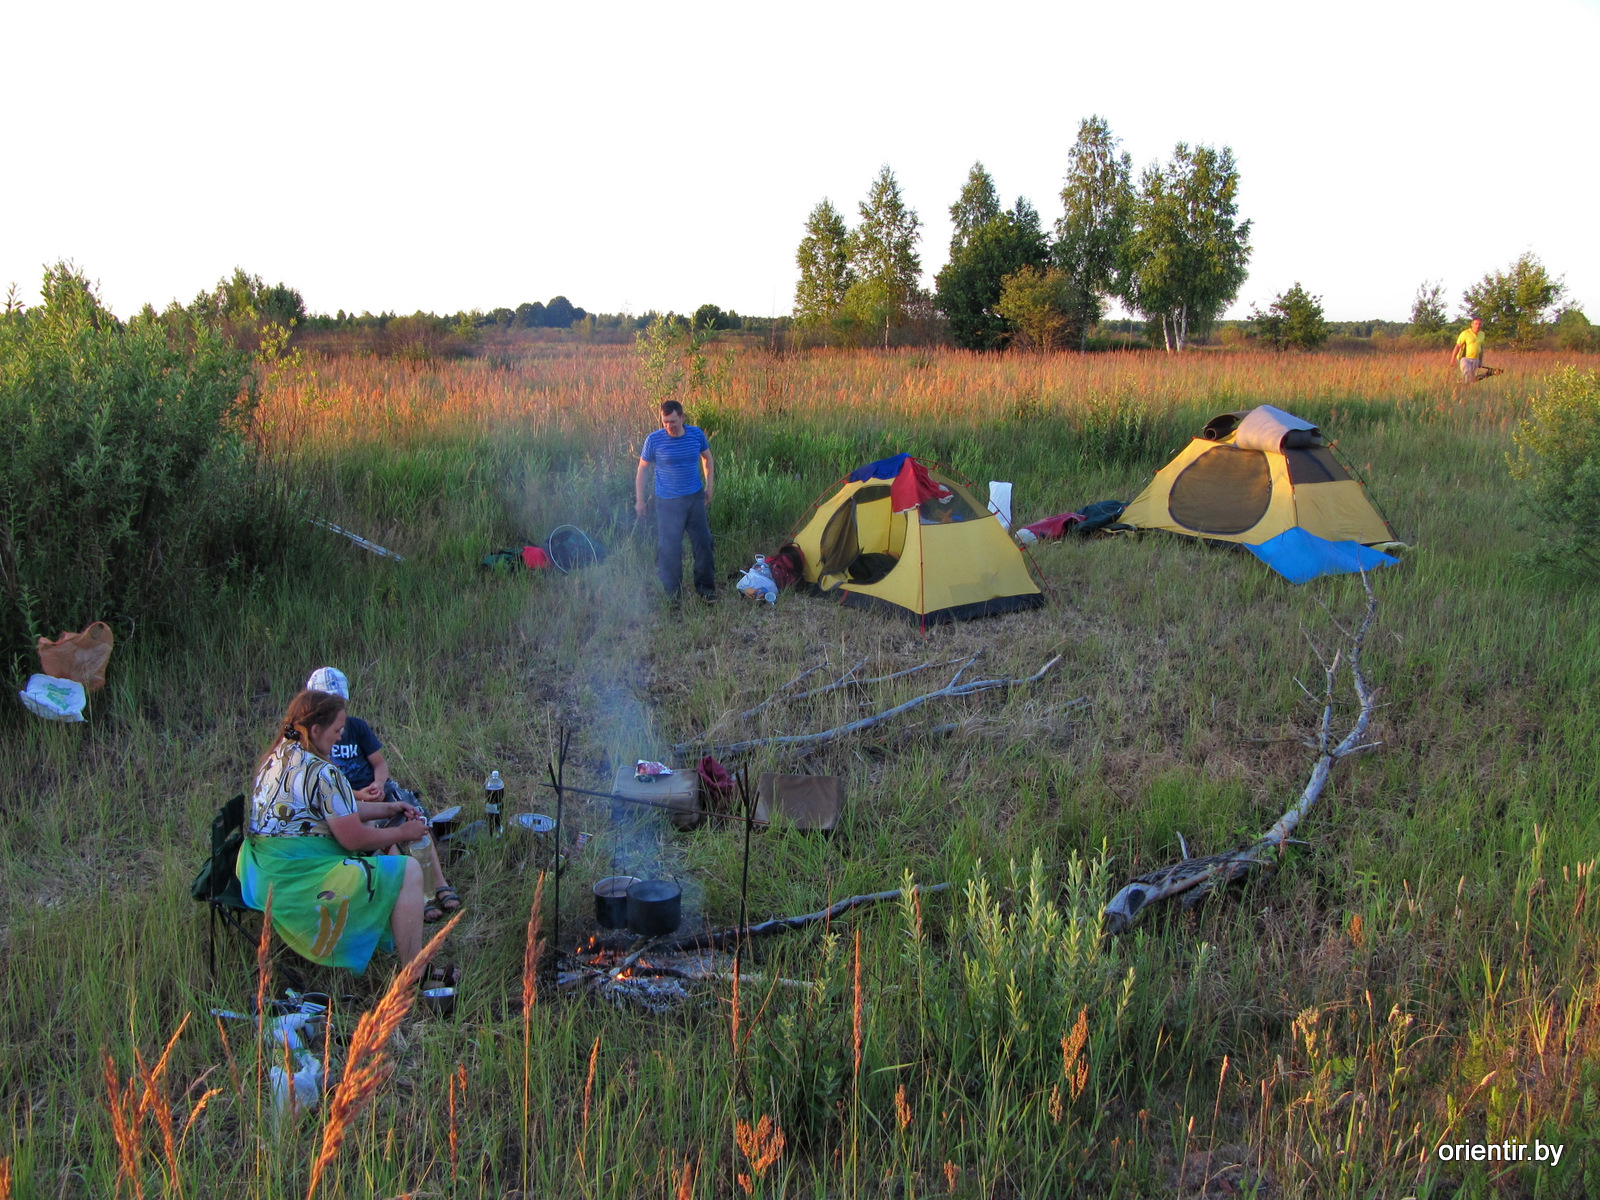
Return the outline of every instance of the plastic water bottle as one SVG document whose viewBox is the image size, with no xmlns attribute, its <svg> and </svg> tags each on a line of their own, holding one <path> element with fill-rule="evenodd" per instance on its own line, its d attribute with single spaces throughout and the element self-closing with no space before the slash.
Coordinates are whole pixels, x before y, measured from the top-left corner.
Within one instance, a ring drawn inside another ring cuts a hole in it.
<svg viewBox="0 0 1600 1200">
<path fill-rule="evenodd" d="M 504 784 L 497 770 L 492 770 L 485 784 L 485 813 L 492 836 L 500 836 L 502 832 L 501 811 L 501 801 Z"/>
</svg>

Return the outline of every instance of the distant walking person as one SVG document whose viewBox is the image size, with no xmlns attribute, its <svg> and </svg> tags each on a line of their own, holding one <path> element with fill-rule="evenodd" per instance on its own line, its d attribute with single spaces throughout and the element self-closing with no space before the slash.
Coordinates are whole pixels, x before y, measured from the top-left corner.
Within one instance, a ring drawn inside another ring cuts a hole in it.
<svg viewBox="0 0 1600 1200">
<path fill-rule="evenodd" d="M 1471 384 L 1496 372 L 1483 368 L 1483 354 L 1484 338 L 1481 319 L 1473 318 L 1469 327 L 1463 330 L 1457 339 L 1452 354 L 1452 362 L 1458 359 L 1463 382 Z"/>
<path fill-rule="evenodd" d="M 667 597 L 677 600 L 682 585 L 682 541 L 687 531 L 693 554 L 693 581 L 697 593 L 708 602 L 716 599 L 712 541 L 707 512 L 714 488 L 714 466 L 708 440 L 700 428 L 685 424 L 683 406 L 674 399 L 660 404 L 661 428 L 650 433 L 645 441 L 636 475 L 636 514 L 643 519 L 647 511 L 645 484 L 646 469 L 653 466 L 657 516 L 657 574 Z"/>
</svg>

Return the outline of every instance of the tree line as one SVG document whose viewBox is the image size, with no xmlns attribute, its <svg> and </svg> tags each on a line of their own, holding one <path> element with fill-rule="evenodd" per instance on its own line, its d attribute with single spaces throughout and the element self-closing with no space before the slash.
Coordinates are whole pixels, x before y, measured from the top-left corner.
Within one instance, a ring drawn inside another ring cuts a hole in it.
<svg viewBox="0 0 1600 1200">
<path fill-rule="evenodd" d="M 1174 352 L 1208 335 L 1245 283 L 1251 252 L 1251 221 L 1238 215 L 1239 168 L 1231 149 L 1179 142 L 1166 162 L 1153 162 L 1138 172 L 1103 116 L 1081 120 L 1059 193 L 1061 212 L 1049 229 L 1025 196 L 1003 208 L 995 182 L 981 162 L 975 163 L 949 211 L 953 229 L 947 264 L 938 272 L 932 293 L 921 288 L 921 217 L 906 202 L 892 168 L 884 164 L 860 204 L 854 227 L 827 197 L 810 211 L 796 254 L 795 322 L 818 338 L 859 345 L 936 331 L 958 346 L 974 350 L 1087 348 L 1090 334 L 1114 300 L 1145 320 L 1145 340 Z M 1413 305 L 1408 339 L 1421 345 L 1448 341 L 1474 316 L 1482 319 L 1491 343 L 1531 348 L 1553 337 L 1563 350 L 1600 349 L 1600 333 L 1567 298 L 1565 284 L 1529 252 L 1504 271 L 1492 271 L 1462 293 L 1460 318 L 1451 322 L 1441 283 L 1422 284 Z M 1332 332 L 1319 297 L 1297 282 L 1224 336 L 1282 349 L 1316 349 Z"/>
<path fill-rule="evenodd" d="M 1506 270 L 1492 270 L 1462 292 L 1458 320 L 1453 323 L 1447 317 L 1444 287 L 1438 281 L 1425 281 L 1418 287 L 1411 310 L 1411 327 L 1419 337 L 1448 342 L 1470 319 L 1480 319 L 1491 343 L 1525 349 L 1536 348 L 1553 334 L 1559 347 L 1568 350 L 1592 350 L 1600 347 L 1600 339 L 1577 304 L 1571 301 L 1563 276 L 1554 276 L 1533 252 L 1524 252 Z"/>
<path fill-rule="evenodd" d="M 1401 328 L 1407 341 L 1414 345 L 1447 346 L 1474 318 L 1482 321 L 1489 344 L 1532 350 L 1546 344 L 1552 336 L 1560 350 L 1588 351 L 1600 348 L 1600 336 L 1577 305 L 1570 303 L 1564 277 L 1553 276 L 1536 255 L 1526 251 L 1505 270 L 1493 270 L 1462 291 L 1457 318 L 1451 320 L 1443 282 L 1425 280 L 1414 295 L 1409 323 Z M 1276 349 L 1315 350 L 1326 341 L 1333 327 L 1325 318 L 1321 297 L 1313 295 L 1298 282 L 1276 297 L 1266 309 L 1253 308 L 1246 324 L 1255 339 Z"/>
<path fill-rule="evenodd" d="M 1047 232 L 1036 208 L 1024 198 L 1003 209 L 993 178 L 978 161 L 949 211 L 954 227 L 949 256 L 930 296 L 920 288 L 920 217 L 906 204 L 890 166 L 884 165 L 858 209 L 860 222 L 852 229 L 828 198 L 813 208 L 795 257 L 800 270 L 794 310 L 798 325 L 851 340 L 881 339 L 886 346 L 897 327 L 930 310 L 945 317 L 950 339 L 965 348 L 985 350 L 1020 344 L 1046 350 L 1087 343 L 1088 333 L 1114 299 L 1145 317 L 1168 350 L 1179 350 L 1208 329 L 1236 296 L 1247 275 L 1252 223 L 1238 214 L 1239 171 L 1231 149 L 1179 142 L 1166 162 L 1153 163 L 1138 173 L 1104 118 L 1095 115 L 1080 122 L 1060 195 L 1062 213 Z"/>
<path fill-rule="evenodd" d="M 297 345 L 330 353 L 364 353 L 420 360 L 463 357 L 516 340 L 523 331 L 543 330 L 572 333 L 589 340 L 627 342 L 660 321 L 668 327 L 709 333 L 744 330 L 763 335 L 773 321 L 747 317 L 708 302 L 689 315 L 651 310 L 642 314 L 589 312 L 559 294 L 546 303 L 525 302 L 514 308 L 474 309 L 442 314 L 422 310 L 409 314 L 338 311 L 332 315 L 308 312 L 301 292 L 285 283 L 268 284 L 259 276 L 238 268 L 186 305 L 175 301 L 159 312 L 147 303 L 133 321 L 165 325 L 175 333 L 197 321 L 222 333 L 241 348 L 252 352 L 260 346 L 263 329 L 279 329 Z M 22 310 L 14 286 L 4 311 Z"/>
</svg>

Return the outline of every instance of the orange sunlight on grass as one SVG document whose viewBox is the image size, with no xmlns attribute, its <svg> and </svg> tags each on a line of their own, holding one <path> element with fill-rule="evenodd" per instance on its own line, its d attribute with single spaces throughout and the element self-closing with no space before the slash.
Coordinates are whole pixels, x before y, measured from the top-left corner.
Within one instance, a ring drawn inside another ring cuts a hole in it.
<svg viewBox="0 0 1600 1200">
<path fill-rule="evenodd" d="M 980 423 L 1002 415 L 1070 413 L 1108 402 L 1135 403 L 1158 411 L 1194 405 L 1219 411 L 1262 403 L 1334 405 L 1390 402 L 1443 415 L 1475 410 L 1478 421 L 1501 426 L 1519 414 L 1526 395 L 1559 365 L 1600 366 L 1600 355 L 1507 352 L 1494 357 L 1507 374 L 1471 388 L 1461 386 L 1445 352 L 1306 355 L 1244 352 L 985 355 L 953 350 L 824 350 L 786 355 L 714 348 L 703 387 L 680 392 L 686 403 L 836 427 L 856 419 Z M 305 447 L 307 441 L 378 442 L 402 446 L 423 439 L 516 431 L 603 439 L 647 429 L 653 415 L 629 348 L 609 346 L 537 346 L 532 354 L 505 362 L 466 360 L 420 366 L 372 358 L 306 358 L 269 378 L 257 416 L 258 436 L 267 448 Z"/>
</svg>

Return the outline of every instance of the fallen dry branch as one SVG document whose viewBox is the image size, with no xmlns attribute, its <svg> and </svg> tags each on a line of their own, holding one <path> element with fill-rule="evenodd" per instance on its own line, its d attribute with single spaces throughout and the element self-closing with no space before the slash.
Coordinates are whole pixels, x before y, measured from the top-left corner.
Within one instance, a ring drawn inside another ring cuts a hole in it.
<svg viewBox="0 0 1600 1200">
<path fill-rule="evenodd" d="M 1211 891 L 1242 878 L 1255 869 L 1275 870 L 1293 833 L 1322 792 L 1335 765 L 1344 758 L 1380 744 L 1364 741 L 1377 698 L 1364 675 L 1361 658 L 1365 640 L 1377 610 L 1377 599 L 1368 575 L 1362 574 L 1367 601 L 1364 617 L 1350 639 L 1347 661 L 1359 707 L 1357 717 L 1347 734 L 1335 744 L 1333 727 L 1336 675 L 1346 652 L 1336 653 L 1330 661 L 1318 651 L 1325 678 L 1321 717 L 1316 737 L 1308 741 L 1319 753 L 1300 798 L 1254 843 L 1223 853 L 1197 858 L 1185 857 L 1183 862 L 1140 876 L 1123 887 L 1104 908 L 1107 932 L 1115 934 L 1128 929 L 1145 909 L 1159 901 L 1183 894 L 1185 903 L 1193 905 Z"/>
<path fill-rule="evenodd" d="M 757 705 L 739 714 L 737 719 L 743 721 L 784 697 L 785 692 L 811 675 L 829 665 L 826 659 L 824 661 L 806 670 L 778 689 Z"/>
<path fill-rule="evenodd" d="M 952 665 L 961 660 L 953 659 L 943 663 L 926 662 L 904 670 L 866 679 L 855 679 L 855 673 L 868 662 L 868 658 L 862 658 L 837 679 L 831 683 L 799 693 L 790 693 L 790 689 L 811 675 L 829 665 L 826 660 L 804 671 L 771 694 L 757 705 L 738 714 L 735 721 L 745 721 L 777 702 L 797 702 L 852 686 L 862 686 L 890 681 L 938 666 Z M 675 749 L 682 750 L 695 745 L 709 737 L 709 733 L 696 741 L 679 744 Z M 718 728 L 727 721 L 725 717 L 717 723 Z"/>
<path fill-rule="evenodd" d="M 784 699 L 796 701 L 807 699 L 851 686 L 863 686 L 885 682 L 911 675 L 933 667 L 953 665 L 962 660 L 953 659 L 940 663 L 926 662 L 910 668 L 889 674 L 865 679 L 854 679 L 854 672 L 866 663 L 868 659 L 863 659 L 838 679 L 832 683 Z"/>
<path fill-rule="evenodd" d="M 864 657 L 850 667 L 846 672 L 833 682 L 804 692 L 780 697 L 786 701 L 797 701 L 806 699 L 851 685 L 856 671 L 865 666 L 869 659 Z"/>
<path fill-rule="evenodd" d="M 608 996 L 624 990 L 649 992 L 651 979 L 679 981 L 686 983 L 731 982 L 734 973 L 700 957 L 682 957 L 673 962 L 635 962 L 608 970 L 601 967 L 584 967 L 557 973 L 556 986 L 560 992 L 578 995 Z M 742 983 L 760 985 L 768 983 L 792 989 L 814 990 L 819 986 L 816 982 L 779 977 L 769 978 L 761 973 L 741 972 L 739 978 Z M 677 990 L 657 993 L 652 998 L 667 1002 L 686 999 L 687 993 Z"/>
<path fill-rule="evenodd" d="M 697 746 L 707 746 L 709 751 L 721 754 L 735 753 L 763 746 L 801 747 L 821 745 L 881 724 L 935 699 L 964 697 L 986 691 L 1013 687 L 1037 682 L 1060 661 L 1061 655 L 1057 655 L 1043 665 L 1034 675 L 1023 678 L 1001 678 L 978 680 L 961 683 L 961 677 L 976 660 L 977 655 L 967 659 L 945 687 L 913 698 L 877 714 L 817 733 L 765 737 L 730 743 L 708 744 L 702 741 L 692 741 L 675 745 L 674 751 L 681 753 Z M 1070 707 L 1087 703 L 1087 697 L 1081 697 L 1066 706 Z"/>
<path fill-rule="evenodd" d="M 822 910 L 802 915 L 776 918 L 742 929 L 735 927 L 713 933 L 694 936 L 657 948 L 657 953 L 684 953 L 710 948 L 719 949 L 744 940 L 800 929 L 813 924 L 832 920 L 851 910 L 898 897 L 904 893 L 898 888 L 887 891 L 850 897 Z M 946 882 L 933 885 L 915 885 L 914 890 L 919 896 L 946 891 L 950 885 Z"/>
<path fill-rule="evenodd" d="M 664 976 L 692 982 L 731 982 L 734 977 L 732 972 L 703 966 L 697 967 L 645 966 L 637 969 L 639 974 Z M 820 985 L 812 981 L 797 980 L 777 976 L 773 981 L 776 985 L 796 989 L 814 990 Z M 759 986 L 769 981 L 762 973 L 741 972 L 739 978 L 742 984 Z"/>
</svg>

